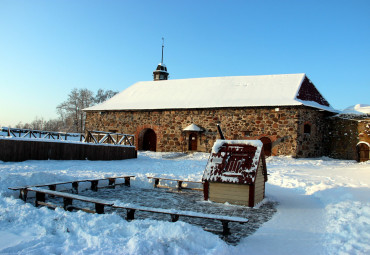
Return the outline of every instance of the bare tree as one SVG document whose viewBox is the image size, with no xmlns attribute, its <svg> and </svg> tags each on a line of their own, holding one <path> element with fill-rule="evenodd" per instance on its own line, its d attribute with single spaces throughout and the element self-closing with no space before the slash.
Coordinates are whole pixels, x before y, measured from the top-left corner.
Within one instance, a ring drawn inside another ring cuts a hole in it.
<svg viewBox="0 0 370 255">
<path fill-rule="evenodd" d="M 84 132 L 85 120 L 86 117 L 83 109 L 91 106 L 105 101 L 113 96 L 119 92 L 116 91 L 99 89 L 95 95 L 95 97 L 93 92 L 87 89 L 80 89 L 74 88 L 68 96 L 67 100 L 63 102 L 57 106 L 57 112 L 60 118 L 52 119 L 47 121 L 42 118 L 37 117 L 30 123 L 24 123 L 20 122 L 14 126 L 17 128 L 24 129 L 30 129 L 48 131 L 76 132 L 80 133 Z"/>
<path fill-rule="evenodd" d="M 57 106 L 57 110 L 64 123 L 71 122 L 72 119 L 72 125 L 66 125 L 70 127 L 66 131 L 78 132 L 79 133 L 84 131 L 85 114 L 82 110 L 94 104 L 93 92 L 87 89 L 80 89 L 74 88 L 68 96 L 68 99 L 64 102 Z"/>
<path fill-rule="evenodd" d="M 24 124 L 20 121 L 19 123 L 15 125 L 15 128 L 20 128 L 20 129 L 24 128 Z"/>
<path fill-rule="evenodd" d="M 42 118 L 37 117 L 31 122 L 30 127 L 31 129 L 36 130 L 44 130 L 46 123 L 46 121 Z"/>
<path fill-rule="evenodd" d="M 103 102 L 112 97 L 118 93 L 118 91 L 114 91 L 110 90 L 104 91 L 103 89 L 99 89 L 96 94 L 94 100 L 95 104 L 98 104 Z"/>
</svg>

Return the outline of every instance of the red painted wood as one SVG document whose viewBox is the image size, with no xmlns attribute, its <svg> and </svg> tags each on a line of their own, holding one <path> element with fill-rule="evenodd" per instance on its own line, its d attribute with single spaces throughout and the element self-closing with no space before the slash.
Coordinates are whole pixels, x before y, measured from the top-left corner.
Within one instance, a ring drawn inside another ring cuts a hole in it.
<svg viewBox="0 0 370 255">
<path fill-rule="evenodd" d="M 303 82 L 297 95 L 297 98 L 306 101 L 313 101 L 325 106 L 329 106 L 329 104 L 316 88 L 310 80 L 306 77 L 305 78 Z"/>
<path fill-rule="evenodd" d="M 193 133 L 192 132 L 189 136 L 189 150 L 192 151 L 197 151 L 197 134 Z"/>
</svg>

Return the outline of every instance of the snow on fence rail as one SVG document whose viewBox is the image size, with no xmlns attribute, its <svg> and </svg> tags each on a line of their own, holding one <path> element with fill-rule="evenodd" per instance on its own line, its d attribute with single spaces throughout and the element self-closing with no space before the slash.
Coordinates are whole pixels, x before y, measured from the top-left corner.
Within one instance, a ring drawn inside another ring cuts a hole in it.
<svg viewBox="0 0 370 255">
<path fill-rule="evenodd" d="M 136 158 L 137 154 L 134 144 L 134 135 L 123 134 L 99 131 L 87 131 L 85 136 L 82 134 L 71 134 L 59 132 L 54 132 L 31 130 L 5 128 L 1 128 L 2 133 L 0 141 L 0 160 L 5 161 L 45 160 L 51 159 L 56 160 L 118 160 Z M 79 137 L 79 140 L 75 139 L 66 140 L 70 137 Z M 82 137 L 84 138 L 82 142 Z"/>
<path fill-rule="evenodd" d="M 127 145 L 134 146 L 134 135 L 123 134 L 119 133 L 106 132 L 102 131 L 87 131 L 86 139 L 83 141 L 91 143 L 92 142 L 96 144 L 101 144 L 108 143 L 118 145 Z"/>
<path fill-rule="evenodd" d="M 2 127 L 1 130 L 4 136 L 22 138 L 28 138 L 45 139 L 67 141 L 69 137 L 70 141 L 78 141 L 88 143 L 100 144 L 104 144 L 125 145 L 134 146 L 134 135 L 125 134 L 108 132 L 100 131 L 86 131 L 86 136 L 85 134 L 60 132 L 46 131 L 26 129 L 10 128 L 6 127 Z"/>
<path fill-rule="evenodd" d="M 77 141 L 76 140 L 77 137 L 79 141 L 81 141 L 85 140 L 85 136 L 84 134 L 74 133 L 60 132 L 46 131 L 27 129 L 11 128 L 5 127 L 1 127 L 1 131 L 3 134 L 3 136 L 13 137 L 26 138 L 38 138 L 43 139 L 62 140 L 68 140 L 68 136 L 70 138 L 73 138 L 69 140 Z"/>
</svg>

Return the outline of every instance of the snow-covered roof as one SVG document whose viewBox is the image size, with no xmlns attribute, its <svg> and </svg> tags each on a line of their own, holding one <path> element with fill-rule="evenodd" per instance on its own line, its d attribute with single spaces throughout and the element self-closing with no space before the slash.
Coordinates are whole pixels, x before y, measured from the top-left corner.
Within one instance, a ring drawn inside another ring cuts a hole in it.
<svg viewBox="0 0 370 255">
<path fill-rule="evenodd" d="M 255 182 L 255 180 L 257 169 L 260 163 L 263 145 L 260 140 L 218 140 L 214 143 L 209 160 L 203 174 L 202 181 L 235 183 L 244 184 L 251 184 Z M 265 178 L 267 175 L 266 164 L 263 164 Z"/>
<path fill-rule="evenodd" d="M 168 80 L 138 82 L 103 103 L 84 109 L 86 111 L 127 110 L 147 110 L 170 109 L 220 108 L 231 107 L 279 106 L 286 106 L 305 105 L 329 111 L 335 111 L 329 104 L 325 105 L 313 101 L 298 99 L 303 97 L 299 93 L 303 82 L 307 76 L 303 73 L 298 74 L 265 75 L 255 76 L 243 76 L 221 77 Z"/>
<path fill-rule="evenodd" d="M 348 107 L 338 114 L 341 115 L 370 115 L 370 105 L 364 104 L 358 104 Z"/>
<path fill-rule="evenodd" d="M 190 131 L 199 132 L 203 131 L 203 129 L 193 123 L 192 124 L 183 129 L 183 131 Z"/>
</svg>

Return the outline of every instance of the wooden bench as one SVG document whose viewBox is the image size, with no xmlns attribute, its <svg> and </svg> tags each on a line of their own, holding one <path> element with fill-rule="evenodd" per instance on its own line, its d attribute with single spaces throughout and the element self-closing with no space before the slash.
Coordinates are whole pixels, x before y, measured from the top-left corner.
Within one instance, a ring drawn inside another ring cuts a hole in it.
<svg viewBox="0 0 370 255">
<path fill-rule="evenodd" d="M 190 183 L 197 183 L 202 184 L 202 182 L 201 181 L 197 181 L 183 180 L 167 178 L 155 177 L 146 177 L 149 179 L 154 179 L 154 185 L 153 183 L 154 188 L 169 188 L 171 187 L 164 186 L 160 186 L 159 183 L 160 180 L 175 181 L 177 182 L 177 189 L 179 190 L 183 189 L 198 190 L 204 190 L 200 188 L 193 188 L 183 187 L 183 185 L 181 185 L 185 182 Z"/>
<path fill-rule="evenodd" d="M 104 212 L 104 206 L 112 206 L 113 202 L 106 201 L 106 200 L 88 197 L 79 195 L 62 192 L 34 187 L 35 188 L 27 188 L 28 191 L 32 191 L 36 193 L 35 204 L 36 207 L 40 205 L 48 206 L 49 207 L 55 208 L 58 206 L 48 203 L 46 203 L 45 195 L 49 195 L 53 196 L 62 197 L 63 199 L 63 208 L 66 210 L 70 210 L 74 209 L 83 210 L 87 212 L 94 212 L 90 210 L 82 208 L 73 207 L 72 204 L 73 200 L 77 200 L 85 202 L 94 203 L 95 205 L 95 212 L 99 214 L 103 214 Z"/>
<path fill-rule="evenodd" d="M 155 208 L 141 206 L 129 205 L 116 205 L 116 204 L 111 207 L 119 209 L 127 209 L 127 215 L 126 220 L 134 220 L 135 211 L 141 211 L 155 213 L 167 214 L 171 216 L 171 222 L 177 222 L 180 216 L 185 217 L 197 218 L 206 219 L 217 220 L 221 221 L 223 228 L 223 235 L 227 235 L 230 234 L 229 222 L 236 222 L 242 224 L 247 223 L 249 219 L 238 217 L 233 217 L 220 215 L 200 213 L 196 212 L 167 209 Z"/>
<path fill-rule="evenodd" d="M 98 185 L 99 181 L 106 180 L 110 181 L 109 182 L 108 187 L 113 188 L 115 188 L 116 183 L 116 179 L 119 179 L 124 178 L 125 180 L 124 185 L 126 186 L 130 186 L 130 178 L 134 178 L 136 176 L 119 176 L 115 177 L 111 177 L 95 179 L 89 179 L 72 181 L 60 182 L 44 184 L 34 185 L 29 185 L 21 187 L 11 187 L 7 189 L 13 190 L 17 190 L 21 191 L 19 196 L 22 200 L 26 201 L 27 197 L 28 188 L 46 187 L 47 185 L 49 188 L 49 190 L 55 191 L 57 185 L 70 184 L 72 184 L 72 192 L 76 194 L 78 194 L 78 187 L 80 182 L 91 182 L 91 190 L 96 191 L 98 191 Z"/>
<path fill-rule="evenodd" d="M 142 211 L 146 212 L 166 214 L 171 216 L 171 222 L 175 222 L 178 221 L 180 216 L 182 217 L 199 218 L 204 219 L 217 220 L 222 223 L 223 230 L 222 234 L 226 235 L 230 234 L 229 222 L 234 222 L 242 224 L 247 223 L 249 219 L 238 217 L 233 217 L 220 215 L 200 213 L 196 212 L 157 208 L 147 207 L 134 205 L 128 204 L 130 205 L 114 204 L 113 202 L 102 199 L 93 198 L 79 195 L 56 191 L 33 187 L 26 190 L 36 193 L 35 200 L 35 206 L 37 207 L 41 205 L 53 208 L 57 208 L 59 206 L 46 202 L 46 195 L 54 196 L 63 198 L 63 208 L 66 210 L 71 211 L 75 209 L 78 210 L 82 210 L 86 212 L 93 213 L 104 214 L 104 206 L 109 206 L 115 209 L 125 209 L 127 212 L 126 220 L 135 220 L 135 211 Z M 91 203 L 95 204 L 95 212 L 89 209 L 83 208 L 79 208 L 72 205 L 73 200 L 77 200 Z"/>
</svg>

